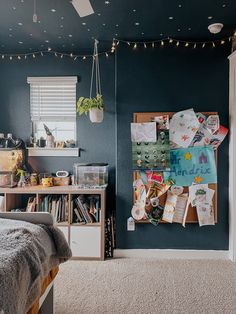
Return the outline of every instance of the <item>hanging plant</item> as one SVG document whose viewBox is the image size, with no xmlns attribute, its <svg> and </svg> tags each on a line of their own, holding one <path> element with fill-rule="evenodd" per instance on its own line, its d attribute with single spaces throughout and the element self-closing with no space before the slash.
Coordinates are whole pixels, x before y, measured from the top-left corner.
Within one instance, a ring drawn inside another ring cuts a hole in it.
<svg viewBox="0 0 236 314">
<path fill-rule="evenodd" d="M 91 77 L 90 90 L 90 98 L 80 97 L 77 103 L 77 111 L 80 115 L 87 114 L 89 111 L 89 115 L 91 122 L 96 123 L 100 123 L 103 121 L 104 109 L 104 102 L 102 97 L 101 90 L 100 72 L 98 54 L 98 50 L 97 46 L 98 42 L 99 41 L 95 40 L 94 47 L 93 60 Z M 94 75 L 94 70 L 95 72 L 96 93 L 96 97 L 92 98 L 93 85 Z"/>
</svg>

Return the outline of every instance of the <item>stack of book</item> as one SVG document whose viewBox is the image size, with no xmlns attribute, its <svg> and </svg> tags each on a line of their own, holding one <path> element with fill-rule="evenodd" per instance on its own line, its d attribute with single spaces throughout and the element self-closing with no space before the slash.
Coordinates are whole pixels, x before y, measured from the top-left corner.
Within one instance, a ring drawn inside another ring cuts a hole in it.
<svg viewBox="0 0 236 314">
<path fill-rule="evenodd" d="M 48 212 L 52 214 L 55 223 L 64 222 L 68 222 L 69 204 L 68 195 L 46 195 L 43 199 L 39 206 L 39 211 L 42 212 Z"/>
<path fill-rule="evenodd" d="M 91 195 L 87 196 L 83 195 L 80 195 L 73 200 L 71 205 L 73 209 L 73 223 L 94 223 L 99 222 L 100 208 L 100 203 L 99 196 L 97 195 Z"/>
</svg>

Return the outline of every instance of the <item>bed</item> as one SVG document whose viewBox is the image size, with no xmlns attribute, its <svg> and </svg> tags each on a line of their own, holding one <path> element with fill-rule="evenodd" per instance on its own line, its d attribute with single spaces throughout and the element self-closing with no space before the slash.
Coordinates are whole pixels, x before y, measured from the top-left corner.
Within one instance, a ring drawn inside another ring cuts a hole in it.
<svg viewBox="0 0 236 314">
<path fill-rule="evenodd" d="M 54 227 L 51 215 L 46 213 L 0 213 L 0 314 L 37 314 L 35 313 L 49 314 L 53 313 L 53 281 L 58 272 L 58 268 L 59 264 L 68 260 L 71 256 L 71 251 L 63 235 L 59 229 Z"/>
</svg>

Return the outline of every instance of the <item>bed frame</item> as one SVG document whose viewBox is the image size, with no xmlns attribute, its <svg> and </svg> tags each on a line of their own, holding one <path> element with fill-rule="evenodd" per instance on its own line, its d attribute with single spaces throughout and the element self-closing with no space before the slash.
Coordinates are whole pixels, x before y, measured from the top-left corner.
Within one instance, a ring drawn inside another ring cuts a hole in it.
<svg viewBox="0 0 236 314">
<path fill-rule="evenodd" d="M 53 225 L 53 218 L 51 214 L 49 213 L 41 213 L 9 212 L 3 212 L 5 213 L 0 212 L 0 218 L 11 219 L 16 220 L 20 220 L 36 224 Z M 54 280 L 53 280 L 46 289 L 44 293 L 40 298 L 39 303 L 39 314 L 54 314 Z"/>
</svg>

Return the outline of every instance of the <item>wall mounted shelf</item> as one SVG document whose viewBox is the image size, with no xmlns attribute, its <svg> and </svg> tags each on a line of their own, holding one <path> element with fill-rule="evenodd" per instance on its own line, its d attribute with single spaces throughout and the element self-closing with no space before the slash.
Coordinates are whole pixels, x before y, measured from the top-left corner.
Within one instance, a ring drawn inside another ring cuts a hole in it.
<svg viewBox="0 0 236 314">
<path fill-rule="evenodd" d="M 79 149 L 78 147 L 74 148 L 50 148 L 42 147 L 44 148 L 38 147 L 29 147 L 28 149 L 27 147 L 29 157 L 45 156 L 64 157 L 78 157 L 79 155 Z"/>
</svg>

